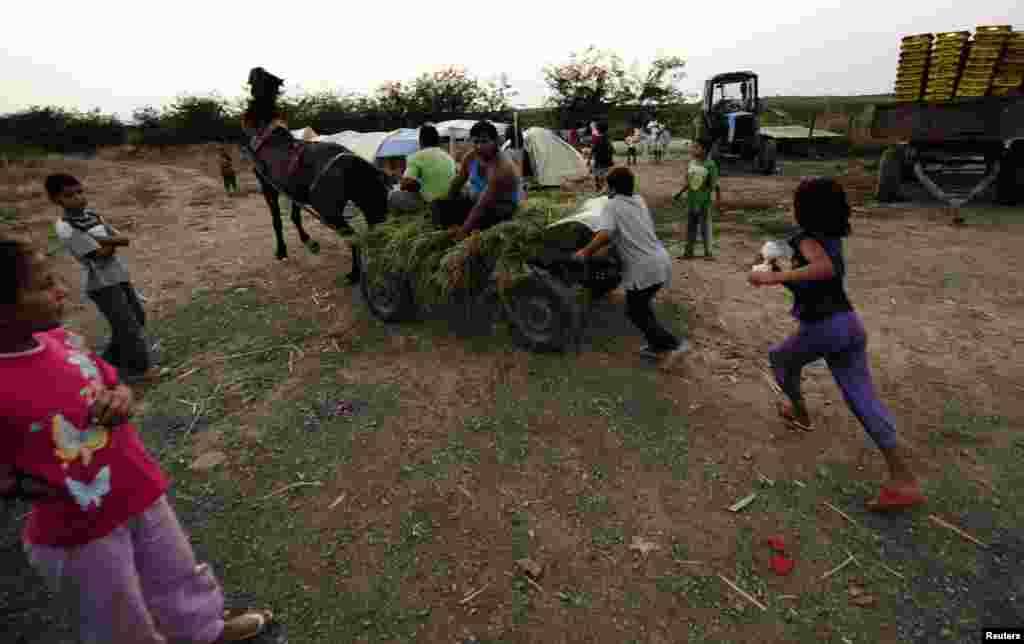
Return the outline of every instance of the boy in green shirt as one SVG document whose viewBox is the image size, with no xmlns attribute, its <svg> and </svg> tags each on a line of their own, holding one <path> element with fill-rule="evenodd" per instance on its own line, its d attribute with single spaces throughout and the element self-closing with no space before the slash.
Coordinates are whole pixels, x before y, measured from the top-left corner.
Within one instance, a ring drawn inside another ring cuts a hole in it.
<svg viewBox="0 0 1024 644">
<path fill-rule="evenodd" d="M 708 259 L 712 258 L 710 223 L 710 213 L 712 202 L 712 192 L 714 192 L 714 204 L 717 209 L 720 205 L 721 193 L 718 181 L 719 175 L 718 163 L 706 158 L 708 145 L 703 141 L 695 141 L 691 144 L 686 185 L 672 198 L 677 201 L 684 193 L 688 193 L 688 216 L 687 239 L 684 258 L 694 258 L 693 250 L 698 232 L 703 240 L 705 255 Z"/>
</svg>

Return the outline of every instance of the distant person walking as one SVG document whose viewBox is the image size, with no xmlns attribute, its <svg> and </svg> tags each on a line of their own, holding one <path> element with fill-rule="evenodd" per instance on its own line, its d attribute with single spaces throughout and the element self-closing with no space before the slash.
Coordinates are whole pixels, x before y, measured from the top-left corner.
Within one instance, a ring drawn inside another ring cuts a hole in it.
<svg viewBox="0 0 1024 644">
<path fill-rule="evenodd" d="M 222 145 L 219 150 L 219 157 L 220 169 L 224 184 L 225 189 L 228 195 L 238 192 L 237 176 L 233 164 L 233 159 L 228 149 L 227 145 Z"/>
</svg>

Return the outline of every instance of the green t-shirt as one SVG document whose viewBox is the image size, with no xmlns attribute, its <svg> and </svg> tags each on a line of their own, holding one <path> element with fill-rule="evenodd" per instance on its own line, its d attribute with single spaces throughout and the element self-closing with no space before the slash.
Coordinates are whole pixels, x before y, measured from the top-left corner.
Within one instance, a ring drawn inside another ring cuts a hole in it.
<svg viewBox="0 0 1024 644">
<path fill-rule="evenodd" d="M 407 158 L 405 176 L 420 181 L 421 195 L 425 201 L 430 202 L 446 196 L 453 178 L 456 173 L 456 164 L 453 158 L 444 150 L 438 147 L 431 147 L 420 150 Z"/>
<path fill-rule="evenodd" d="M 688 198 L 688 206 L 692 209 L 698 208 L 707 210 L 710 206 L 712 193 L 718 185 L 719 169 L 717 163 L 712 160 L 705 159 L 703 162 L 691 160 L 688 166 L 687 174 Z"/>
</svg>

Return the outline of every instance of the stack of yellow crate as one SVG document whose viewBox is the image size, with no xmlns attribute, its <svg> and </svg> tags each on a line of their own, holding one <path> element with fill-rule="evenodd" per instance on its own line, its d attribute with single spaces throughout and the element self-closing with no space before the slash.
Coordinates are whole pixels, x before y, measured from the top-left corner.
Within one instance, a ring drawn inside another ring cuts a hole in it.
<svg viewBox="0 0 1024 644">
<path fill-rule="evenodd" d="M 929 61 L 927 84 L 924 96 L 925 100 L 929 102 L 949 101 L 953 98 L 956 87 L 966 55 L 967 48 L 971 33 L 966 31 L 948 32 L 936 34 Z"/>
<path fill-rule="evenodd" d="M 895 88 L 897 101 L 916 101 L 921 99 L 924 93 L 933 37 L 930 33 L 904 37 L 901 43 L 898 71 Z"/>
<path fill-rule="evenodd" d="M 1003 96 L 1018 88 L 1024 87 L 1024 32 L 1011 32 L 1007 38 L 1003 55 L 997 65 L 992 84 L 991 94 L 995 96 Z"/>
<path fill-rule="evenodd" d="M 970 45 L 968 57 L 956 90 L 956 97 L 982 97 L 987 95 L 991 87 L 997 63 L 1001 59 L 1004 47 L 1012 30 L 1010 26 L 978 26 L 975 32 L 974 38 Z"/>
</svg>

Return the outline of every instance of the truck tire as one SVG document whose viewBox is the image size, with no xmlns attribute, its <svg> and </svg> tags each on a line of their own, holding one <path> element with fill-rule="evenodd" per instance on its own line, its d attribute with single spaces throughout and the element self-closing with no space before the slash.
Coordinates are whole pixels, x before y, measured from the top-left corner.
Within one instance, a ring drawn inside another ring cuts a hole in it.
<svg viewBox="0 0 1024 644">
<path fill-rule="evenodd" d="M 894 146 L 886 149 L 880 159 L 876 196 L 879 202 L 885 203 L 898 201 L 901 197 L 901 185 L 904 172 L 904 166 L 906 158 L 905 149 L 901 146 Z"/>
<path fill-rule="evenodd" d="M 576 297 L 575 291 L 559 281 L 545 271 L 535 269 L 530 276 L 507 289 L 502 296 L 504 312 L 509 322 L 513 340 L 516 345 L 535 352 L 562 352 L 579 338 L 582 328 L 582 308 Z"/>
<path fill-rule="evenodd" d="M 399 322 L 412 319 L 416 313 L 416 304 L 411 286 L 404 276 L 393 273 L 381 274 L 377 265 L 364 253 L 360 281 L 361 292 L 368 307 L 374 316 L 385 322 Z"/>
<path fill-rule="evenodd" d="M 1001 204 L 1014 206 L 1024 202 L 1024 140 L 1017 140 L 1012 142 L 1001 160 L 1000 170 L 996 185 L 997 201 Z"/>
<path fill-rule="evenodd" d="M 767 175 L 771 175 L 775 173 L 777 161 L 777 143 L 774 139 L 762 138 L 759 152 L 755 158 L 755 162 L 756 170 L 762 174 Z"/>
</svg>

